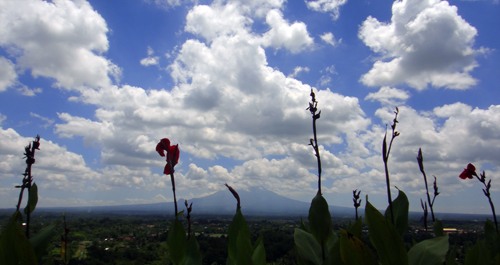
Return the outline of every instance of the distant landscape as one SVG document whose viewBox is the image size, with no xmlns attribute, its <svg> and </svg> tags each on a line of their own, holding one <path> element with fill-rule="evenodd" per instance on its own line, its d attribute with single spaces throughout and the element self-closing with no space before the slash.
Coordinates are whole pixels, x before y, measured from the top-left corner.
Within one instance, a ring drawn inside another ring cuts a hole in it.
<svg viewBox="0 0 500 265">
<path fill-rule="evenodd" d="M 239 191 L 242 205 L 242 211 L 246 216 L 267 217 L 279 217 L 283 216 L 288 217 L 307 218 L 310 205 L 309 203 L 291 199 L 277 194 L 264 188 L 252 187 L 247 191 L 243 190 Z M 165 202 L 163 203 L 142 204 L 128 205 L 106 206 L 57 207 L 40 207 L 36 209 L 39 213 L 43 212 L 60 213 L 64 211 L 69 212 L 81 212 L 101 214 L 103 213 L 128 215 L 133 214 L 157 214 L 169 216 L 173 216 L 174 202 Z M 236 202 L 233 196 L 226 189 L 204 197 L 187 200 L 189 203 L 193 203 L 193 216 L 230 216 L 234 215 L 236 208 Z M 483 221 L 487 218 L 491 219 L 491 215 L 475 214 L 449 213 L 436 213 L 436 217 L 441 220 L 446 220 Z M 354 207 L 330 206 L 330 211 L 333 219 L 354 219 Z M 423 216 L 423 212 L 409 212 L 409 219 L 421 219 Z M 180 198 L 178 202 L 180 210 L 184 209 L 184 199 Z M 0 214 L 13 212 L 14 208 L 10 209 L 0 209 Z M 362 217 L 364 208 L 357 209 Z M 382 213 L 386 209 L 380 209 Z"/>
<path fill-rule="evenodd" d="M 166 241 L 168 229 L 173 219 L 173 203 L 157 203 L 150 204 L 91 207 L 53 207 L 37 208 L 32 217 L 35 221 L 31 228 L 35 233 L 50 223 L 57 223 L 56 234 L 53 238 L 49 252 L 57 264 L 63 264 L 60 260 L 61 241 L 59 235 L 63 235 L 62 213 L 66 212 L 66 224 L 70 231 L 68 237 L 70 258 L 70 264 L 88 265 L 93 264 L 169 264 Z M 294 229 L 300 226 L 301 219 L 308 224 L 308 212 L 310 204 L 290 199 L 264 189 L 255 188 L 248 191 L 240 191 L 242 207 L 253 241 L 262 235 L 266 251 L 266 264 L 296 264 L 297 259 L 293 239 Z M 191 232 L 195 235 L 199 244 L 204 265 L 225 264 L 227 256 L 228 229 L 235 212 L 235 200 L 229 192 L 222 191 L 205 197 L 189 200 L 193 205 Z M 451 242 L 456 242 L 460 246 L 457 255 L 458 260 L 463 262 L 466 249 L 472 247 L 478 239 L 485 238 L 482 231 L 486 218 L 492 218 L 486 215 L 460 214 L 444 214 L 436 213 L 437 217 L 442 220 Z M 408 244 L 414 240 L 422 241 L 433 233 L 431 227 L 427 233 L 423 227 L 422 212 L 410 212 L 408 232 L 404 239 Z M 342 229 L 347 229 L 354 220 L 354 208 L 331 206 L 333 229 L 337 234 Z M 0 232 L 8 221 L 14 209 L 0 209 Z M 373 249 L 364 224 L 362 241 Z M 179 199 L 179 210 L 184 209 L 184 199 Z M 187 226 L 186 212 L 179 219 Z M 364 216 L 364 209 L 360 209 L 360 215 Z"/>
</svg>

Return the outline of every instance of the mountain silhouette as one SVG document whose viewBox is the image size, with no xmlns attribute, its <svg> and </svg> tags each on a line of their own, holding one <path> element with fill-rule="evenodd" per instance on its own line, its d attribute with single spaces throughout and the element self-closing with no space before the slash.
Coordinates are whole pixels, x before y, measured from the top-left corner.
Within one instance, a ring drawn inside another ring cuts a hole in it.
<svg viewBox="0 0 500 265">
<path fill-rule="evenodd" d="M 250 215 L 301 216 L 307 219 L 310 203 L 291 199 L 277 194 L 264 188 L 258 187 L 251 187 L 248 191 L 244 190 L 237 190 L 241 200 L 241 210 L 246 215 Z M 195 198 L 188 200 L 189 204 L 193 203 L 193 208 L 192 215 L 200 214 L 219 215 L 231 215 L 235 214 L 237 202 L 229 190 L 225 189 L 204 197 Z M 139 204 L 133 205 L 70 207 L 49 207 L 37 208 L 37 210 L 46 211 L 77 211 L 121 213 L 127 212 L 142 213 L 174 213 L 174 202 L 161 202 L 163 203 Z M 332 216 L 341 217 L 354 215 L 354 207 L 329 206 Z M 185 210 L 184 199 L 178 199 L 178 208 L 179 212 Z"/>
</svg>

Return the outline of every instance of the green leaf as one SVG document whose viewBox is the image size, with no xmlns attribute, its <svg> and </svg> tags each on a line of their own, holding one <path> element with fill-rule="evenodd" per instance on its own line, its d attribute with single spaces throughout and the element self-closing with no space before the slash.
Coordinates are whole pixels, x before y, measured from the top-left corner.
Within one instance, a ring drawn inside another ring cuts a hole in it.
<svg viewBox="0 0 500 265">
<path fill-rule="evenodd" d="M 347 232 L 354 235 L 358 238 L 361 238 L 362 232 L 362 227 L 363 223 L 362 222 L 362 218 L 360 217 L 354 222 L 350 224 L 348 229 Z"/>
<path fill-rule="evenodd" d="M 493 260 L 493 264 L 496 265 L 500 265 L 500 254 L 497 254 L 494 258 Z"/>
<path fill-rule="evenodd" d="M 338 236 L 333 232 L 333 230 L 332 228 L 331 234 L 329 240 L 326 245 L 326 249 L 328 251 L 326 251 L 327 253 L 330 252 L 331 249 L 338 240 Z"/>
<path fill-rule="evenodd" d="M 408 199 L 406 195 L 403 191 L 399 190 L 398 196 L 392 203 L 393 210 L 394 216 L 394 225 L 401 236 L 402 237 L 407 233 L 408 229 L 408 220 L 409 204 Z M 385 212 L 385 216 L 388 220 L 392 220 L 391 215 L 390 206 L 388 206 Z"/>
<path fill-rule="evenodd" d="M 54 223 L 40 230 L 36 235 L 29 239 L 30 242 L 33 248 L 36 255 L 37 260 L 40 261 L 40 260 L 45 254 L 49 245 L 50 245 L 52 237 L 55 235 L 55 228 L 57 224 L 58 223 Z"/>
<path fill-rule="evenodd" d="M 4 228 L 2 234 L 0 238 L 0 264 L 25 264 L 29 265 L 31 264 L 36 265 L 37 261 L 35 253 L 32 246 L 17 222 L 20 217 L 21 213 L 17 210 L 10 219 L 6 226 Z"/>
<path fill-rule="evenodd" d="M 332 227 L 332 222 L 328 204 L 322 195 L 319 193 L 313 198 L 309 212 L 309 229 L 311 233 L 316 239 L 321 246 L 325 246 L 329 239 L 331 235 Z"/>
<path fill-rule="evenodd" d="M 253 264 L 257 265 L 261 264 L 266 265 L 266 255 L 264 246 L 263 241 L 263 236 L 261 235 L 255 243 L 254 246 L 254 252 L 252 258 Z"/>
<path fill-rule="evenodd" d="M 365 217 L 369 230 L 370 241 L 376 249 L 382 264 L 387 265 L 404 265 L 408 264 L 408 257 L 402 238 L 394 226 L 376 209 L 369 203 L 367 197 L 365 209 Z"/>
<path fill-rule="evenodd" d="M 167 244 L 169 248 L 170 254 L 170 258 L 173 264 L 176 265 L 181 264 L 185 257 L 186 253 L 186 233 L 180 221 L 176 217 L 170 227 L 168 232 L 167 239 Z"/>
<path fill-rule="evenodd" d="M 492 221 L 487 219 L 487 221 L 484 228 L 485 234 L 485 243 L 490 250 L 491 252 L 491 257 L 493 258 L 500 254 L 500 233 L 496 233 L 496 230 L 494 225 Z"/>
<path fill-rule="evenodd" d="M 340 240 L 336 240 L 332 247 L 330 249 L 328 255 L 322 265 L 343 265 L 346 264 L 342 261 L 340 247 Z"/>
<path fill-rule="evenodd" d="M 250 237 L 248 237 L 242 233 L 238 233 L 237 244 L 237 252 L 236 263 L 234 264 L 241 265 L 253 265 L 252 257 L 253 255 L 253 248 L 251 244 Z"/>
<path fill-rule="evenodd" d="M 464 265 L 490 264 L 491 263 L 490 252 L 483 241 L 477 240 L 477 241 L 473 248 L 466 251 L 465 260 Z"/>
<path fill-rule="evenodd" d="M 54 265 L 54 259 L 52 257 L 48 257 L 50 258 L 46 260 L 43 264 L 44 265 Z"/>
<path fill-rule="evenodd" d="M 32 213 L 34 210 L 37 204 L 38 200 L 38 189 L 36 183 L 34 183 L 31 187 L 29 192 L 29 196 L 28 200 L 27 205 L 24 210 L 24 214 L 27 215 L 28 213 L 28 204 L 29 206 L 29 213 Z"/>
<path fill-rule="evenodd" d="M 412 247 L 408 254 L 409 265 L 442 265 L 445 260 L 445 257 L 449 247 L 448 239 L 448 235 L 444 236 L 440 236 L 435 238 L 425 240 L 419 243 Z"/>
<path fill-rule="evenodd" d="M 302 262 L 302 264 L 313 264 L 318 265 L 322 264 L 322 252 L 321 247 L 313 235 L 301 229 L 296 228 L 294 234 L 294 240 L 297 252 L 297 254 Z"/>
<path fill-rule="evenodd" d="M 457 252 L 458 248 L 456 242 L 455 244 L 452 249 L 451 249 L 447 258 L 446 261 L 445 265 L 454 265 L 456 264 L 455 260 L 456 261 Z"/>
<path fill-rule="evenodd" d="M 340 251 L 342 260 L 345 264 L 350 265 L 355 265 L 359 264 L 368 265 L 377 265 L 378 263 L 374 254 L 370 248 L 362 242 L 359 238 L 345 230 L 341 229 L 340 244 Z"/>
<path fill-rule="evenodd" d="M 413 236 L 412 234 L 412 241 L 413 245 L 419 244 L 418 243 Z"/>
<path fill-rule="evenodd" d="M 387 162 L 387 144 L 386 140 L 387 134 L 385 134 L 383 141 L 382 153 L 383 157 L 383 160 L 386 164 Z"/>
<path fill-rule="evenodd" d="M 308 228 L 307 227 L 303 221 L 301 216 L 301 220 L 300 229 L 301 229 L 307 232 L 309 232 Z"/>
<path fill-rule="evenodd" d="M 183 262 L 184 265 L 201 265 L 202 263 L 202 258 L 196 238 L 193 235 L 188 241 L 186 247 L 186 254 L 185 258 Z"/>
<path fill-rule="evenodd" d="M 433 225 L 434 229 L 435 236 L 438 237 L 444 236 L 443 227 L 443 226 L 442 222 L 439 220 L 437 218 Z"/>
<path fill-rule="evenodd" d="M 241 234 L 243 238 L 247 238 L 250 243 L 250 233 L 246 222 L 242 214 L 240 209 L 238 209 L 229 227 L 228 234 L 228 257 L 232 262 L 232 263 L 236 264 L 237 258 L 237 252 L 238 248 L 237 244 L 239 235 Z"/>
</svg>

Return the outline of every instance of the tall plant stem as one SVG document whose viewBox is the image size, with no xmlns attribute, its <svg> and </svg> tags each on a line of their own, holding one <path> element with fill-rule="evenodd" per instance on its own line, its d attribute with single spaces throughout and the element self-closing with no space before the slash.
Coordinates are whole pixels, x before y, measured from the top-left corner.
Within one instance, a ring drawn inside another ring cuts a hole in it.
<svg viewBox="0 0 500 265">
<path fill-rule="evenodd" d="M 499 233 L 498 224 L 496 215 L 494 205 L 492 201 L 490 196 L 487 196 L 489 200 L 490 205 L 492 210 L 493 215 L 496 229 L 497 234 Z"/>
<path fill-rule="evenodd" d="M 175 185 L 174 170 L 173 163 L 172 159 L 176 157 L 178 150 L 179 149 L 175 149 L 175 151 L 171 158 L 168 153 L 167 156 L 167 162 L 170 168 L 170 174 L 172 186 L 172 188 L 174 199 L 175 213 L 175 217 L 177 217 L 178 211 L 177 201 L 176 198 Z"/>
<path fill-rule="evenodd" d="M 391 221 L 393 225 L 394 223 L 394 217 L 392 203 L 392 199 L 390 187 L 390 181 L 388 168 L 387 161 L 384 161 L 385 170 L 386 178 L 387 191 L 388 197 L 389 207 L 391 215 Z"/>
<path fill-rule="evenodd" d="M 396 137 L 400 135 L 401 134 L 394 129 L 396 129 L 396 125 L 398 122 L 397 117 L 399 113 L 399 110 L 396 106 L 395 117 L 391 126 L 392 130 L 392 137 L 388 149 L 386 139 L 387 135 L 384 136 L 382 151 L 385 170 L 388 199 L 391 216 L 391 221 L 393 225 L 394 223 L 394 218 L 392 202 L 392 198 L 390 188 L 390 179 L 388 167 L 388 161 L 393 141 Z"/>
<path fill-rule="evenodd" d="M 313 116 L 313 125 L 314 143 L 314 147 L 317 159 L 318 169 L 318 190 L 319 194 L 322 194 L 321 189 L 321 172 L 322 174 L 321 162 L 318 145 L 317 141 L 316 124 L 316 120 Z"/>
<path fill-rule="evenodd" d="M 27 206 L 26 206 L 28 210 L 26 214 L 27 214 L 26 229 L 26 236 L 29 240 L 30 236 L 30 203 L 31 189 L 32 182 L 31 171 L 31 165 L 29 165 L 28 179 L 28 187 L 27 185 L 28 193 L 28 199 Z"/>
<path fill-rule="evenodd" d="M 309 110 L 312 115 L 313 123 L 313 139 L 310 139 L 310 145 L 314 148 L 315 154 L 317 158 L 318 168 L 318 194 L 322 195 L 321 188 L 321 172 L 322 174 L 321 161 L 319 152 L 319 148 L 317 140 L 316 120 L 320 118 L 321 111 L 317 113 L 317 105 L 318 103 L 315 98 L 315 94 L 311 88 L 311 92 L 310 94 L 311 98 L 311 102 L 309 102 L 309 107 L 306 109 Z"/>
<path fill-rule="evenodd" d="M 483 171 L 480 178 L 474 171 L 474 174 L 479 181 L 485 186 L 485 190 L 484 188 L 483 191 L 486 197 L 488 198 L 492 211 L 495 224 L 496 232 L 499 233 L 498 224 L 498 223 L 495 210 L 494 205 L 491 199 L 491 195 L 490 191 L 491 185 L 491 178 L 488 182 L 488 184 L 486 184 L 486 179 L 485 172 Z"/>
<path fill-rule="evenodd" d="M 174 200 L 175 212 L 175 216 L 177 216 L 178 212 L 178 208 L 177 204 L 175 188 L 175 181 L 173 172 L 171 170 L 170 177 L 171 175 L 172 188 Z"/>
<path fill-rule="evenodd" d="M 22 185 L 20 186 L 16 186 L 16 188 L 21 188 L 20 194 L 17 206 L 16 205 L 16 210 L 19 211 L 21 205 L 24 189 L 27 188 L 28 190 L 28 200 L 26 208 L 27 209 L 26 213 L 27 217 L 26 227 L 26 231 L 25 235 L 29 240 L 30 232 L 30 217 L 31 209 L 30 204 L 31 188 L 33 179 L 31 173 L 31 168 L 35 161 L 35 152 L 39 147 L 40 136 L 38 134 L 34 141 L 25 147 L 26 165 L 27 164 L 25 171 Z"/>
<path fill-rule="evenodd" d="M 429 193 L 427 180 L 425 172 L 422 172 L 424 177 L 425 182 L 426 192 L 427 197 L 429 206 L 431 211 L 431 214 L 433 222 L 435 222 L 435 218 L 433 210 L 433 204 L 434 200 L 433 199 L 431 203 L 431 201 Z"/>
</svg>

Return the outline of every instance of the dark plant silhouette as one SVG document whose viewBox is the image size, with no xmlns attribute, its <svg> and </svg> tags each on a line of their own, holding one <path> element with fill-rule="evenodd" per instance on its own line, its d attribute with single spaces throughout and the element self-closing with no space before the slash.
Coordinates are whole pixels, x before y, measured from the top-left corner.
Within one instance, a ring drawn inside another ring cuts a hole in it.
<svg viewBox="0 0 500 265">
<path fill-rule="evenodd" d="M 422 211 L 423 209 L 424 215 L 423 219 L 425 231 L 427 232 L 428 228 L 427 230 L 427 223 L 428 211 L 427 202 L 424 203 L 422 199 L 420 199 L 421 201 Z"/>
<path fill-rule="evenodd" d="M 68 247 L 69 243 L 68 239 L 68 235 L 70 231 L 70 230 L 66 225 L 66 212 L 63 212 L 63 219 L 64 235 L 65 236 L 61 235 L 61 256 L 63 260 L 64 264 L 68 264 Z"/>
<path fill-rule="evenodd" d="M 315 94 L 311 88 L 311 92 L 310 94 L 311 98 L 312 98 L 308 108 L 305 110 L 309 110 L 312 115 L 313 123 L 313 134 L 314 138 L 310 139 L 310 143 L 309 143 L 313 148 L 315 152 L 315 156 L 317 157 L 318 169 L 318 194 L 322 194 L 321 189 L 321 172 L 322 174 L 321 162 L 317 140 L 316 122 L 320 117 L 321 112 L 320 110 L 317 114 L 317 106 L 318 102 L 316 101 Z"/>
<path fill-rule="evenodd" d="M 472 179 L 474 175 L 485 187 L 485 189 L 483 189 L 483 192 L 487 198 L 488 198 L 493 215 L 496 230 L 497 234 L 499 232 L 498 228 L 498 224 L 496 215 L 494 205 L 491 199 L 491 195 L 490 191 L 491 185 L 491 178 L 486 184 L 486 178 L 484 170 L 480 175 L 480 176 L 477 175 L 475 166 L 473 164 L 469 163 L 467 167 L 459 176 L 462 179 Z"/>
<path fill-rule="evenodd" d="M 436 221 L 433 209 L 433 207 L 435 199 L 439 194 L 437 184 L 437 180 L 435 176 L 434 177 L 434 185 L 433 183 L 434 191 L 434 196 L 432 200 L 433 201 L 431 201 L 429 193 L 428 184 L 426 174 L 424 168 L 423 161 L 423 157 L 421 148 L 419 148 L 419 150 L 417 158 L 418 163 L 421 173 L 423 174 L 426 191 L 427 199 L 427 204 L 428 204 L 431 211 L 431 216 L 434 223 Z"/>
<path fill-rule="evenodd" d="M 191 237 L 191 223 L 190 221 L 192 208 L 192 204 L 188 207 L 187 201 L 184 202 L 187 209 L 188 228 L 187 237 L 186 239 L 186 232 L 183 226 L 179 220 L 179 216 L 185 212 L 183 211 L 179 213 L 178 210 L 175 189 L 174 167 L 178 163 L 179 157 L 179 150 L 178 145 L 170 145 L 170 140 L 166 138 L 162 138 L 155 148 L 161 157 L 166 157 L 166 164 L 164 170 L 164 174 L 170 175 L 172 184 L 172 189 L 174 198 L 175 212 L 174 219 L 169 228 L 166 241 L 169 251 L 169 258 L 173 265 L 190 264 L 202 264 L 202 259 L 197 241 L 195 236 Z"/>
<path fill-rule="evenodd" d="M 226 183 L 225 184 L 225 185 L 233 195 L 237 201 L 237 212 L 240 208 L 241 210 L 240 198 L 238 193 L 230 186 Z"/>
<path fill-rule="evenodd" d="M 360 199 L 360 196 L 361 190 L 359 191 L 355 190 L 353 190 L 353 199 L 355 210 L 355 215 L 356 221 L 358 218 L 358 208 L 360 207 L 362 199 Z"/>
<path fill-rule="evenodd" d="M 382 152 L 385 170 L 386 180 L 388 199 L 391 216 L 391 221 L 393 225 L 394 223 L 394 214 L 393 209 L 392 198 L 390 188 L 390 180 L 388 166 L 388 161 L 393 141 L 396 137 L 400 135 L 400 133 L 396 130 L 396 126 L 398 122 L 397 117 L 399 113 L 399 110 L 396 106 L 395 117 L 391 126 L 392 130 L 392 135 L 389 146 L 388 148 L 386 139 L 388 134 L 384 135 Z"/>
<path fill-rule="evenodd" d="M 190 214 L 192 210 L 192 207 L 193 203 L 190 204 L 188 208 L 188 202 L 189 201 L 185 200 L 185 204 L 187 212 L 188 228 L 188 240 L 190 239 L 191 233 L 191 216 Z"/>
<path fill-rule="evenodd" d="M 175 189 L 174 166 L 178 163 L 179 157 L 179 151 L 178 144 L 171 146 L 169 138 L 164 138 L 156 145 L 156 150 L 160 156 L 165 157 L 165 151 L 167 152 L 166 159 L 166 164 L 164 170 L 164 174 L 171 176 L 172 189 L 174 198 L 175 212 L 175 216 L 177 216 L 178 212 L 177 202 L 176 197 Z"/>
<path fill-rule="evenodd" d="M 25 147 L 25 156 L 27 165 L 25 171 L 23 175 L 22 186 L 16 186 L 16 188 L 21 188 L 21 189 L 17 206 L 17 211 L 19 211 L 21 205 L 23 194 L 25 187 L 28 191 L 28 200 L 27 205 L 25 209 L 26 219 L 27 217 L 26 226 L 26 236 L 29 240 L 30 236 L 30 214 L 34 209 L 37 202 L 38 196 L 36 190 L 32 195 L 32 187 L 37 190 L 36 184 L 33 186 L 32 166 L 35 162 L 35 151 L 40 149 L 40 137 L 41 136 L 37 135 L 34 141 Z"/>
</svg>

